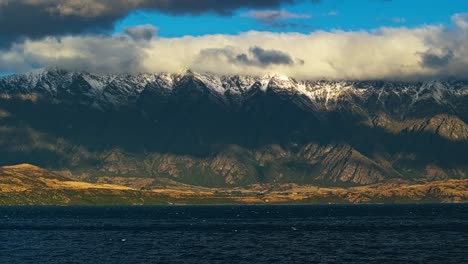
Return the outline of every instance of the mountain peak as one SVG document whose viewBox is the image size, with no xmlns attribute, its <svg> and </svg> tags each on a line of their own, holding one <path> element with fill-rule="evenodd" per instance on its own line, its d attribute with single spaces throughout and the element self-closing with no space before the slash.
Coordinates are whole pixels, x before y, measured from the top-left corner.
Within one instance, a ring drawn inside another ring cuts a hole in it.
<svg viewBox="0 0 468 264">
<path fill-rule="evenodd" d="M 190 75 L 194 74 L 195 72 L 188 67 L 181 67 L 176 73 L 177 76 L 181 76 Z"/>
<path fill-rule="evenodd" d="M 64 95 L 70 100 L 85 100 L 87 104 L 100 108 L 109 106 L 116 107 L 134 104 L 148 87 L 157 87 L 165 91 L 176 91 L 183 77 L 196 79 L 199 83 L 225 101 L 227 94 L 236 94 L 242 103 L 247 91 L 255 87 L 264 92 L 270 89 L 283 94 L 296 94 L 307 97 L 311 105 L 324 109 L 339 107 L 341 103 L 356 104 L 355 100 L 365 101 L 375 97 L 377 101 L 384 106 L 389 102 L 386 98 L 392 96 L 397 96 L 405 108 L 405 102 L 409 101 L 413 104 L 422 101 L 433 100 L 440 105 L 451 105 L 454 96 L 465 96 L 468 92 L 468 84 L 461 82 L 433 81 L 425 83 L 413 83 L 382 81 L 378 82 L 365 81 L 361 82 L 326 81 L 298 81 L 283 74 L 271 73 L 260 77 L 256 76 L 219 76 L 208 73 L 199 73 L 185 67 L 177 74 L 100 74 L 81 72 L 73 72 L 56 68 L 46 68 L 23 74 L 14 75 L 0 78 L 0 94 L 45 94 L 49 97 L 61 100 Z"/>
</svg>

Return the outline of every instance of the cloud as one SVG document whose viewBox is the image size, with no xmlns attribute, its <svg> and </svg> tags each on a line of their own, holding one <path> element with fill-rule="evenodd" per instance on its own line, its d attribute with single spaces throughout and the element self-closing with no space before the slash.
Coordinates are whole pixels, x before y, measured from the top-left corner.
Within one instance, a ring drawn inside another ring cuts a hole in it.
<svg viewBox="0 0 468 264">
<path fill-rule="evenodd" d="M 452 51 L 451 50 L 439 52 L 438 53 L 430 50 L 428 51 L 420 54 L 422 59 L 421 63 L 423 67 L 433 68 L 437 68 L 444 67 L 450 64 L 450 62 L 454 59 L 454 55 Z"/>
<path fill-rule="evenodd" d="M 338 16 L 339 14 L 339 12 L 335 10 L 331 10 L 333 11 L 330 11 L 326 13 L 322 14 L 322 16 Z"/>
<path fill-rule="evenodd" d="M 132 38 L 125 34 L 109 36 L 103 35 L 94 35 L 51 37 L 39 40 L 27 39 L 12 46 L 8 49 L 0 52 L 0 72 L 20 72 L 42 67 L 54 66 L 69 69 L 103 72 L 177 72 L 182 68 L 190 68 L 196 71 L 222 74 L 261 75 L 274 72 L 291 76 L 300 79 L 416 79 L 450 77 L 468 78 L 468 31 L 466 15 L 460 14 L 452 17 L 453 25 L 448 27 L 427 25 L 411 29 L 403 27 L 383 28 L 372 31 L 317 31 L 309 34 L 260 32 L 253 31 L 234 35 L 219 35 L 190 36 L 175 38 Z"/>
<path fill-rule="evenodd" d="M 250 53 L 254 56 L 255 60 L 259 62 L 261 65 L 282 64 L 289 65 L 293 64 L 293 61 L 289 54 L 286 53 L 281 51 L 275 50 L 266 50 L 260 47 L 256 46 L 257 47 L 250 48 Z"/>
<path fill-rule="evenodd" d="M 289 11 L 279 10 L 280 11 L 272 10 L 264 10 L 260 11 L 250 11 L 241 15 L 243 17 L 247 17 L 254 18 L 263 22 L 270 22 L 278 20 L 287 19 L 304 19 L 311 18 L 311 16 L 306 14 L 302 14 L 287 12 Z"/>
<path fill-rule="evenodd" d="M 38 41 L 27 40 L 20 44 L 14 44 L 8 51 L 4 52 L 0 51 L 0 72 L 16 72 L 27 71 L 33 69 L 47 67 L 55 67 L 73 70 L 81 70 L 93 72 L 131 72 L 141 70 L 140 64 L 144 59 L 141 52 L 144 48 L 147 41 L 138 41 L 125 36 L 115 36 L 111 37 L 99 36 L 89 36 L 73 37 L 69 36 L 60 38 L 49 37 Z"/>
<path fill-rule="evenodd" d="M 119 0 L 0 0 L 0 7 L 7 8 L 16 4 L 23 6 L 32 6 L 49 13 L 64 16 L 91 17 L 107 16 L 111 15 L 120 14 L 139 9 L 152 9 L 174 14 L 200 14 L 208 12 L 217 13 L 223 15 L 230 15 L 234 11 L 241 8 L 259 8 L 278 7 L 284 4 L 293 4 L 297 2 L 307 2 L 307 0 L 229 0 L 222 1 L 214 0 Z M 319 2 L 319 0 L 308 0 L 311 2 Z"/>
<path fill-rule="evenodd" d="M 279 22 L 273 22 L 269 24 L 267 24 L 270 28 L 283 29 L 288 29 L 303 30 L 307 30 L 311 31 L 315 28 L 313 26 L 305 24 L 288 22 L 281 22 L 277 21 Z"/>
<path fill-rule="evenodd" d="M 252 66 L 265 68 L 274 65 L 294 65 L 295 63 L 291 56 L 284 52 L 277 50 L 266 50 L 260 47 L 256 46 L 249 48 L 249 53 L 244 53 L 234 47 L 228 47 L 221 48 L 213 48 L 201 50 L 199 55 L 196 59 L 195 65 L 202 65 L 207 62 L 216 61 L 225 61 L 231 64 L 243 66 Z"/>
<path fill-rule="evenodd" d="M 99 33 L 113 28 L 113 23 L 119 16 L 115 14 L 109 14 L 102 17 L 98 16 L 84 17 L 73 15 L 63 15 L 55 11 L 52 7 L 51 1 L 43 0 L 19 0 L 15 1 L 9 0 L 2 0 L 4 1 L 0 8 L 0 46 L 7 46 L 16 41 L 20 41 L 25 38 L 36 39 L 51 35 L 59 35 L 89 32 Z"/>
<path fill-rule="evenodd" d="M 401 17 L 394 17 L 390 19 L 392 22 L 397 23 L 405 23 L 406 21 L 406 19 Z"/>
<path fill-rule="evenodd" d="M 226 0 L 222 1 L 216 0 L 129 0 L 22 0 L 31 3 L 46 3 L 50 5 L 49 10 L 62 15 L 75 15 L 83 17 L 96 16 L 102 16 L 138 9 L 153 9 L 168 13 L 177 14 L 200 14 L 208 12 L 212 12 L 222 15 L 231 15 L 233 11 L 242 8 L 255 8 L 278 7 L 284 4 L 292 4 L 296 2 L 302 2 L 297 0 Z"/>
<path fill-rule="evenodd" d="M 379 22 L 390 22 L 396 24 L 403 24 L 407 22 L 407 20 L 405 18 L 401 17 L 377 17 L 375 20 Z"/>
<path fill-rule="evenodd" d="M 152 25 L 138 25 L 140 26 L 130 27 L 124 28 L 124 31 L 127 35 L 136 40 L 149 40 L 153 38 L 156 34 L 158 28 Z"/>
<path fill-rule="evenodd" d="M 308 19 L 313 16 L 306 14 L 293 13 L 283 10 L 262 10 L 260 11 L 250 11 L 241 15 L 241 17 L 254 18 L 260 23 L 272 28 L 282 28 L 311 29 L 310 26 L 298 23 L 290 22 L 285 22 L 281 20 L 298 19 Z"/>
<path fill-rule="evenodd" d="M 235 11 L 242 8 L 258 9 L 265 8 L 278 8 L 285 4 L 292 4 L 296 2 L 315 1 L 311 0 L 227 0 L 223 1 L 215 0 L 0 0 L 0 46 L 8 46 L 13 42 L 25 38 L 37 39 L 47 36 L 54 36 L 70 34 L 93 33 L 101 33 L 111 31 L 115 22 L 136 10 L 155 10 L 173 15 L 184 14 L 199 15 L 205 13 L 214 13 L 225 16 L 230 15 Z"/>
<path fill-rule="evenodd" d="M 468 29 L 468 13 L 462 13 L 460 14 L 455 14 L 452 18 L 453 23 L 455 24 L 457 28 L 462 29 Z"/>
</svg>

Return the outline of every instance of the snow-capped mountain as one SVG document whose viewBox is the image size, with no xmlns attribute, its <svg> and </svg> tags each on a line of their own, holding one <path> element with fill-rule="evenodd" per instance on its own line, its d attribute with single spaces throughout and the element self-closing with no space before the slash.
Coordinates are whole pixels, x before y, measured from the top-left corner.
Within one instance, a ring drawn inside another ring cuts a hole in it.
<svg viewBox="0 0 468 264">
<path fill-rule="evenodd" d="M 153 90 L 158 89 L 169 94 L 188 81 L 195 83 L 223 101 L 229 103 L 229 97 L 237 97 L 245 100 L 253 90 L 261 92 L 273 91 L 279 94 L 288 95 L 294 94 L 306 97 L 312 105 L 318 108 L 331 110 L 340 107 L 340 102 L 357 100 L 362 101 L 375 100 L 375 104 L 384 107 L 388 104 L 387 99 L 397 99 L 406 107 L 416 104 L 422 101 L 430 100 L 439 105 L 451 105 L 456 97 L 468 96 L 468 82 L 436 81 L 412 83 L 385 81 L 299 81 L 282 75 L 272 74 L 259 77 L 253 76 L 220 76 L 196 73 L 189 70 L 174 74 L 146 74 L 124 75 L 97 74 L 65 71 L 57 69 L 43 69 L 32 72 L 0 78 L 0 94 L 4 97 L 19 95 L 34 94 L 60 100 L 72 96 L 87 100 L 79 103 L 93 103 L 89 106 L 102 108 L 124 106 L 136 103 L 146 90 Z M 77 98 L 72 99 L 80 102 Z"/>
<path fill-rule="evenodd" d="M 152 74 L 116 75 L 66 71 L 57 69 L 48 69 L 0 78 L 0 159 L 6 164 L 27 162 L 53 169 L 69 170 L 97 181 L 103 176 L 166 177 L 183 182 L 209 186 L 242 185 L 263 182 L 281 182 L 335 184 L 372 184 L 395 178 L 432 180 L 446 178 L 468 178 L 468 82 L 448 80 L 423 82 L 298 80 L 275 74 L 260 76 L 223 76 L 185 71 L 175 74 Z"/>
</svg>

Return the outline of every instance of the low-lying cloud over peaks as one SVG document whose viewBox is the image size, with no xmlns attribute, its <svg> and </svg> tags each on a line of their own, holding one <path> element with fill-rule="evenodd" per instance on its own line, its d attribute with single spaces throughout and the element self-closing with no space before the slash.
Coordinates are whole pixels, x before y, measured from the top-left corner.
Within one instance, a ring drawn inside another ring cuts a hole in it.
<svg viewBox="0 0 468 264">
<path fill-rule="evenodd" d="M 177 72 L 182 68 L 190 68 L 197 71 L 221 74 L 230 74 L 261 75 L 274 72 L 291 76 L 300 79 L 316 79 L 321 78 L 344 79 L 412 79 L 449 77 L 468 78 L 468 15 L 462 14 L 453 16 L 453 23 L 450 27 L 436 26 L 424 26 L 412 29 L 402 27 L 396 28 L 382 28 L 373 32 L 361 31 L 352 32 L 346 31 L 319 31 L 309 34 L 258 32 L 254 31 L 235 35 L 208 35 L 196 37 L 166 38 L 153 37 L 156 29 L 146 26 L 128 29 L 125 34 L 110 36 L 79 36 L 51 37 L 40 40 L 26 40 L 0 52 L 0 72 L 20 72 L 42 67 L 54 66 L 68 69 L 105 72 Z"/>
</svg>

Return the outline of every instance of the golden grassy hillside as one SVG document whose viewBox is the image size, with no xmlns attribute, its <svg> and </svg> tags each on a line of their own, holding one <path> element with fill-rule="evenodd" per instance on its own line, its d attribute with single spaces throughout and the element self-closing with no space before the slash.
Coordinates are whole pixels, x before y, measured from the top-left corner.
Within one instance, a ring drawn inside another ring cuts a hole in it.
<svg viewBox="0 0 468 264">
<path fill-rule="evenodd" d="M 452 180 L 412 183 L 401 180 L 396 180 L 381 184 L 349 188 L 328 188 L 308 185 L 284 184 L 252 185 L 246 188 L 207 188 L 183 184 L 161 178 L 152 190 L 141 190 L 119 184 L 99 183 L 89 183 L 70 179 L 59 174 L 28 164 L 14 166 L 0 167 L 0 205 L 135 205 L 168 204 L 231 204 L 236 203 L 245 204 L 284 203 L 385 203 L 464 202 L 468 202 L 468 180 Z M 129 180 L 117 179 L 127 186 Z"/>
</svg>

